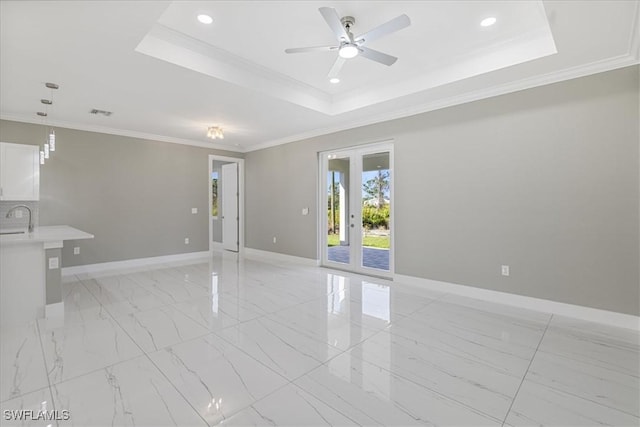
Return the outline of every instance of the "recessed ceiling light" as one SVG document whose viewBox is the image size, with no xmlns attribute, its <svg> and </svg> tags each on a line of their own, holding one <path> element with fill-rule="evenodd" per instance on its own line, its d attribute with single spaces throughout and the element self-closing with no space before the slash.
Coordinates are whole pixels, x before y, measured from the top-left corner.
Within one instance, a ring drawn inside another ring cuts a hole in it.
<svg viewBox="0 0 640 427">
<path fill-rule="evenodd" d="M 484 19 L 483 19 L 480 24 L 483 27 L 487 27 L 491 26 L 495 24 L 497 20 L 495 17 L 489 17 Z"/>
<path fill-rule="evenodd" d="M 336 84 L 340 82 L 340 79 L 336 77 L 334 77 L 329 80 L 331 84 Z"/>
<path fill-rule="evenodd" d="M 211 16 L 204 14 L 199 14 L 197 17 L 198 21 L 204 24 L 210 24 L 213 22 L 213 18 Z"/>
</svg>

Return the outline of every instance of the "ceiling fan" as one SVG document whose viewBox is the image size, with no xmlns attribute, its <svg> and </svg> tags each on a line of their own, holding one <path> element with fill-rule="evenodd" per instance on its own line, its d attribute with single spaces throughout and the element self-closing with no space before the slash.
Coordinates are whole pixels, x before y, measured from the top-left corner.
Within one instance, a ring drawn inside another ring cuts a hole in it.
<svg viewBox="0 0 640 427">
<path fill-rule="evenodd" d="M 334 46 L 325 46 L 294 48 L 285 49 L 286 53 L 326 52 L 331 51 L 338 51 L 338 56 L 327 77 L 331 79 L 336 78 L 347 59 L 350 59 L 360 55 L 366 58 L 385 65 L 390 66 L 396 62 L 398 58 L 365 46 L 369 42 L 407 27 L 411 24 L 409 17 L 404 14 L 397 17 L 365 33 L 354 37 L 351 30 L 356 21 L 352 16 L 347 16 L 340 18 L 337 12 L 334 8 L 322 7 L 318 10 L 335 35 L 338 41 L 338 45 Z"/>
</svg>

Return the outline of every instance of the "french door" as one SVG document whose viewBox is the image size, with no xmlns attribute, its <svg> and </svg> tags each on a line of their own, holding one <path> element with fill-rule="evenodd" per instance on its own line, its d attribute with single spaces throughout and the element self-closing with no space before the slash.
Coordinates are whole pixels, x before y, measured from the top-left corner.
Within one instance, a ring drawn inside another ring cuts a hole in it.
<svg viewBox="0 0 640 427">
<path fill-rule="evenodd" d="M 393 148 L 390 142 L 320 153 L 320 208 L 319 212 L 320 230 L 321 261 L 324 266 L 382 276 L 390 276 L 393 272 L 393 226 L 392 222 L 393 194 Z"/>
</svg>

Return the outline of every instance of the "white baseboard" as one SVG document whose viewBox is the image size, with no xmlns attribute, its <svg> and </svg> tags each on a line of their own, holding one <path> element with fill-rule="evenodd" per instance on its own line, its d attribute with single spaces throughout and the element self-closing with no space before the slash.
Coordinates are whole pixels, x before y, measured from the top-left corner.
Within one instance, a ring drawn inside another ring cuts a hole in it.
<svg viewBox="0 0 640 427">
<path fill-rule="evenodd" d="M 64 302 L 58 302 L 60 303 L 47 304 L 45 307 L 45 318 L 50 319 L 57 319 L 64 318 Z"/>
<path fill-rule="evenodd" d="M 305 265 L 310 266 L 318 266 L 320 261 L 316 260 L 307 258 L 288 255 L 275 252 L 267 251 L 260 250 L 251 248 L 244 248 L 243 255 L 247 258 L 252 259 L 269 261 L 278 262 L 286 262 Z"/>
<path fill-rule="evenodd" d="M 210 241 L 210 250 L 222 250 L 223 248 L 223 244 L 220 242 L 216 242 L 212 241 L 211 243 Z"/>
<path fill-rule="evenodd" d="M 79 266 L 67 267 L 62 268 L 61 272 L 63 277 L 78 274 L 86 274 L 106 272 L 110 271 L 148 266 L 175 262 L 207 259 L 211 256 L 209 251 L 203 251 L 201 252 L 195 252 L 153 257 L 102 263 L 92 264 Z"/>
<path fill-rule="evenodd" d="M 579 319 L 619 327 L 635 330 L 640 330 L 640 317 L 632 315 L 548 300 L 469 286 L 450 283 L 415 277 L 395 274 L 393 282 L 397 285 L 406 285 L 415 286 L 477 299 L 502 304 Z"/>
</svg>

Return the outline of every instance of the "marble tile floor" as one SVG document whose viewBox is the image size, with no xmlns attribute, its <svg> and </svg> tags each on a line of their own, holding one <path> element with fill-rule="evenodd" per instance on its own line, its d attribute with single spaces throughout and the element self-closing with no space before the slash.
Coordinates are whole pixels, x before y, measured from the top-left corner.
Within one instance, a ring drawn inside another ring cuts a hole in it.
<svg viewBox="0 0 640 427">
<path fill-rule="evenodd" d="M 65 277 L 65 320 L 57 323 L 41 319 L 19 327 L 3 328 L 0 337 L 0 387 L 1 425 L 68 426 L 157 426 L 274 425 L 292 426 L 391 425 L 513 426 L 528 425 L 587 426 L 593 425 L 640 426 L 640 338 L 637 332 L 534 312 L 327 269 L 282 263 L 269 263 L 215 254 L 208 263 L 181 263 L 100 274 Z M 60 419 L 8 420 L 20 414 L 32 419 L 43 413 Z"/>
</svg>

